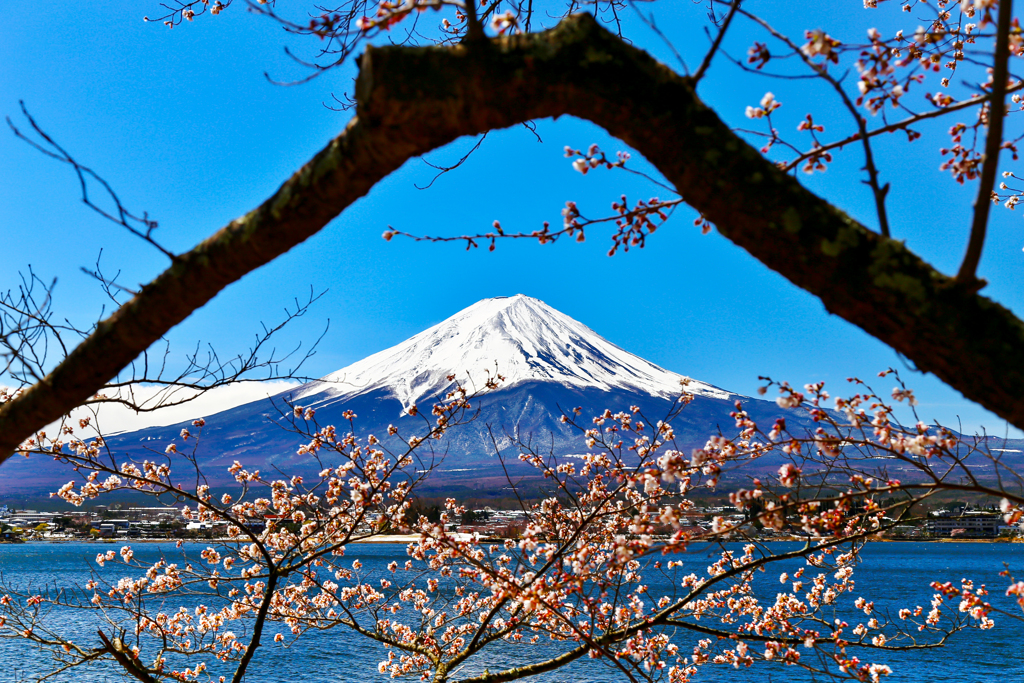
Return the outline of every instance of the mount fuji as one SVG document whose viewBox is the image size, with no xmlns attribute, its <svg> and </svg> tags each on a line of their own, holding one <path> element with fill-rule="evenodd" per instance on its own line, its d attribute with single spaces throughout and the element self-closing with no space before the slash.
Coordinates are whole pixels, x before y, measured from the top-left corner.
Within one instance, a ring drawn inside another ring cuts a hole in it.
<svg viewBox="0 0 1024 683">
<path fill-rule="evenodd" d="M 618 411 L 637 405 L 650 420 L 664 418 L 681 392 L 684 376 L 662 368 L 616 346 L 586 326 L 534 298 L 520 295 L 482 300 L 401 343 L 312 382 L 271 397 L 208 416 L 197 455 L 210 484 L 230 482 L 226 469 L 236 459 L 247 468 L 302 473 L 321 469 L 309 456 L 296 453 L 304 439 L 289 429 L 292 404 L 315 409 L 317 422 L 347 429 L 346 410 L 355 412 L 357 432 L 376 435 L 386 443 L 387 426 L 394 423 L 405 436 L 425 432 L 424 413 L 453 386 L 452 374 L 471 392 L 499 374 L 504 378 L 496 388 L 473 400 L 476 420 L 451 429 L 439 443 L 431 442 L 435 455 L 444 459 L 428 479 L 428 488 L 447 493 L 493 493 L 509 485 L 501 460 L 518 467 L 516 442 L 527 442 L 541 454 L 569 455 L 587 450 L 579 433 L 559 421 L 562 413 L 580 407 L 585 420 L 607 409 Z M 730 414 L 739 400 L 757 421 L 769 424 L 783 412 L 775 403 L 747 397 L 691 379 L 685 389 L 696 397 L 672 422 L 679 447 L 702 447 L 710 434 L 734 429 Z M 0 496 L 52 490 L 69 479 L 68 469 L 35 458 L 13 459 L 0 472 Z M 170 442 L 184 448 L 179 433 L 189 422 L 165 427 L 153 427 L 107 438 L 112 451 L 140 459 L 163 453 Z M 423 409 L 418 417 L 409 416 L 412 405 Z"/>
<path fill-rule="evenodd" d="M 405 408 L 440 395 L 452 384 L 446 377 L 455 374 L 479 381 L 498 372 L 505 378 L 500 387 L 510 389 L 526 382 L 548 383 L 575 389 L 634 392 L 671 399 L 679 397 L 683 377 L 636 356 L 605 340 L 591 329 L 538 300 L 522 295 L 484 299 L 434 326 L 389 349 L 380 352 L 294 391 L 293 402 L 313 397 L 323 406 L 346 401 L 373 391 L 385 391 Z M 723 400 L 736 395 L 705 383 L 692 381 L 688 388 L 691 393 Z"/>
</svg>

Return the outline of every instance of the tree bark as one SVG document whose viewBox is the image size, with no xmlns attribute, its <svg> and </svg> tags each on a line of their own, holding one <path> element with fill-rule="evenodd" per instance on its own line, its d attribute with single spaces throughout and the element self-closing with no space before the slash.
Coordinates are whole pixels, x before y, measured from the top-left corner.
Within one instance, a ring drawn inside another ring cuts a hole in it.
<svg viewBox="0 0 1024 683">
<path fill-rule="evenodd" d="M 356 87 L 357 113 L 344 132 L 302 168 L 259 208 L 236 220 L 187 253 L 104 322 L 44 379 L 0 408 L 0 463 L 37 431 L 92 396 L 144 350 L 231 283 L 311 236 L 404 162 L 461 137 L 540 118 L 572 115 L 597 123 L 644 155 L 722 234 L 803 289 L 819 297 L 829 311 L 857 325 L 1017 427 L 1024 428 L 1024 324 L 1008 310 L 935 270 L 901 244 L 871 231 L 797 183 L 740 138 L 696 96 L 690 82 L 600 27 L 590 15 L 575 15 L 546 32 L 449 47 L 385 47 L 366 50 Z"/>
</svg>

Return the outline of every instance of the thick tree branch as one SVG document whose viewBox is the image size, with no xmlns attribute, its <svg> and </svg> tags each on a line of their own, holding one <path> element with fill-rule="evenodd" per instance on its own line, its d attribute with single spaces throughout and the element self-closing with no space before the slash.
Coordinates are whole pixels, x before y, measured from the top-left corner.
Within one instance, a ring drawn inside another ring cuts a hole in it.
<svg viewBox="0 0 1024 683">
<path fill-rule="evenodd" d="M 571 115 L 591 120 L 644 154 L 696 209 L 717 225 L 721 233 L 800 287 L 821 298 L 827 309 L 864 329 L 990 410 L 1024 429 L 1024 323 L 1000 305 L 967 290 L 921 260 L 900 243 L 871 232 L 826 201 L 809 192 L 748 145 L 698 99 L 688 81 L 600 27 L 592 17 L 581 15 L 568 18 L 551 31 L 453 47 L 371 47 L 362 59 L 357 89 L 357 114 L 344 131 L 257 209 L 233 222 L 186 254 L 108 319 L 43 380 L 0 408 L 0 458 L 5 458 L 37 430 L 89 398 L 145 349 L 229 284 L 306 239 L 406 161 L 461 137 L 544 117 Z"/>
<path fill-rule="evenodd" d="M 448 138 L 424 147 L 414 140 L 388 139 L 392 132 L 384 128 L 368 131 L 358 118 L 351 121 L 343 133 L 312 159 L 260 207 L 226 226 L 177 260 L 157 278 L 103 322 L 46 377 L 0 407 L 0 463 L 7 458 L 26 438 L 78 405 L 84 403 L 160 337 L 214 297 L 224 287 L 280 255 L 317 232 L 345 208 L 405 162 L 453 139 Z"/>
<path fill-rule="evenodd" d="M 158 679 L 152 676 L 150 672 L 143 666 L 135 660 L 130 650 L 124 646 L 120 639 L 116 637 L 112 641 L 100 630 L 97 632 L 104 645 L 104 649 L 124 668 L 125 672 L 143 683 L 157 683 Z"/>
<path fill-rule="evenodd" d="M 360 86 L 360 114 L 371 128 L 383 124 L 404 131 L 431 124 L 425 136 L 450 126 L 464 125 L 463 134 L 474 134 L 523 119 L 568 114 L 593 121 L 635 148 L 657 167 L 689 203 L 715 224 L 721 233 L 802 288 L 821 298 L 827 309 L 872 334 L 963 393 L 1017 426 L 1024 426 L 1024 375 L 1017 360 L 1024 352 L 1024 324 L 1007 309 L 964 288 L 917 257 L 901 243 L 872 232 L 829 203 L 809 192 L 729 130 L 728 126 L 696 97 L 686 80 L 640 51 L 628 46 L 584 16 L 570 18 L 552 32 L 494 43 L 490 55 L 470 60 L 456 51 L 433 49 L 410 50 L 391 48 L 370 51 L 364 60 Z"/>
</svg>

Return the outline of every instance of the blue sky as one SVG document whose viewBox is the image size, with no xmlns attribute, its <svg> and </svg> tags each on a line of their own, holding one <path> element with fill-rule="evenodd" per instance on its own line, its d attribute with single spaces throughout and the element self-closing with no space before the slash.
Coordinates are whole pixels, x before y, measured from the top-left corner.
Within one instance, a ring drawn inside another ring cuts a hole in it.
<svg viewBox="0 0 1024 683">
<path fill-rule="evenodd" d="M 583 149 L 594 141 L 610 152 L 626 148 L 589 123 L 565 119 L 537 122 L 542 143 L 523 128 L 493 133 L 463 167 L 420 191 L 436 172 L 418 160 L 411 161 L 314 238 L 233 286 L 171 333 L 176 353 L 185 353 L 198 338 L 225 353 L 244 351 L 262 322 L 277 322 L 286 306 L 312 288 L 329 292 L 280 344 L 315 338 L 330 318 L 330 330 L 306 372 L 319 376 L 394 344 L 484 297 L 522 293 L 542 299 L 619 345 L 662 366 L 741 393 L 754 393 L 759 374 L 800 384 L 821 379 L 842 392 L 848 375 L 868 377 L 890 366 L 907 367 L 889 348 L 825 311 L 821 304 L 715 233 L 701 236 L 688 209 L 655 235 L 647 248 L 608 258 L 606 234 L 592 230 L 585 245 L 502 243 L 495 252 L 380 238 L 387 226 L 421 235 L 485 232 L 495 218 L 508 230 L 537 228 L 545 219 L 557 224 L 565 200 L 577 200 L 586 215 L 600 216 L 618 196 L 649 197 L 660 190 L 619 172 L 576 173 L 562 154 L 564 144 Z M 351 89 L 352 64 L 295 88 L 272 85 L 263 72 L 284 80 L 306 75 L 282 53 L 286 45 L 301 53 L 310 46 L 236 4 L 224 13 L 169 30 L 141 18 L 158 10 L 143 3 L 116 3 L 100 11 L 76 12 L 47 7 L 8 13 L 0 54 L 0 113 L 19 121 L 18 100 L 23 101 L 47 131 L 117 188 L 125 204 L 160 220 L 159 238 L 172 250 L 185 250 L 230 220 L 254 207 L 343 128 L 350 114 L 330 111 L 322 103 Z M 0 288 L 8 289 L 29 264 L 45 279 L 57 277 L 57 308 L 78 323 L 95 318 L 103 301 L 99 288 L 78 270 L 93 265 L 101 247 L 105 271 L 119 271 L 128 285 L 148 281 L 167 265 L 163 256 L 83 208 L 73 173 L 0 130 L 0 230 L 5 244 Z M 944 272 L 955 271 L 964 246 L 974 187 L 961 188 L 937 170 L 945 120 L 933 136 L 906 146 L 901 135 L 878 142 L 883 178 L 894 183 L 889 205 L 895 235 Z M 832 95 L 817 84 L 760 81 L 719 60 L 699 92 L 728 122 L 755 128 L 742 112 L 771 89 L 783 104 L 775 124 L 788 135 L 808 110 L 827 126 L 826 140 L 844 129 Z M 1019 313 L 1023 310 L 1021 217 L 995 209 L 981 274 L 992 282 L 986 293 Z M 880 10 L 868 17 L 849 7 L 840 17 L 818 3 L 750 3 L 771 10 L 779 26 L 799 37 L 803 29 L 826 25 L 860 39 L 867 26 L 909 26 L 898 13 Z M 921 398 L 924 417 L 1002 434 L 1005 424 L 932 378 L 905 372 Z M 806 179 L 807 185 L 869 225 L 875 224 L 868 192 L 859 182 L 859 151 L 841 153 L 830 171 Z M 705 10 L 690 3 L 659 3 L 657 21 L 692 66 L 708 44 L 697 24 Z M 678 68 L 665 46 L 628 18 L 636 42 Z M 427 157 L 436 165 L 455 162 L 475 141 L 465 139 Z M 727 46 L 741 56 L 753 37 L 745 28 Z"/>
</svg>

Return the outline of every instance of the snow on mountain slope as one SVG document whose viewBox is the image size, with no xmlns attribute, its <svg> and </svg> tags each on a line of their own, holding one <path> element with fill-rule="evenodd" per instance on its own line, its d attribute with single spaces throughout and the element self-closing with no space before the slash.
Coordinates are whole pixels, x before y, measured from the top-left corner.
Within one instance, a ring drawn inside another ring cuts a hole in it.
<svg viewBox="0 0 1024 683">
<path fill-rule="evenodd" d="M 591 329 L 534 298 L 518 295 L 482 300 L 396 346 L 377 353 L 307 385 L 291 394 L 291 401 L 301 402 L 304 397 L 315 397 L 314 406 L 345 400 L 383 388 L 406 407 L 433 399 L 451 385 L 446 376 L 454 374 L 469 387 L 482 386 L 488 376 L 503 375 L 502 390 L 527 381 L 551 382 L 571 387 L 634 391 L 672 399 L 680 393 L 682 376 L 659 367 L 605 340 Z M 723 399 L 737 396 L 711 385 L 691 379 L 687 391 L 698 395 Z"/>
<path fill-rule="evenodd" d="M 582 453 L 587 448 L 577 429 L 559 420 L 564 411 L 580 407 L 585 420 L 608 409 L 619 411 L 635 405 L 646 419 L 660 420 L 674 410 L 682 376 L 657 366 L 610 343 L 589 328 L 537 300 L 521 295 L 480 301 L 439 324 L 399 344 L 318 380 L 267 398 L 207 415 L 196 457 L 210 485 L 234 486 L 229 468 L 236 459 L 248 469 L 315 475 L 324 465 L 299 447 L 308 441 L 292 428 L 288 402 L 315 408 L 317 422 L 347 430 L 347 410 L 358 415 L 356 430 L 362 435 L 375 434 L 386 447 L 404 451 L 400 438 L 424 433 L 427 410 L 413 418 L 404 410 L 414 403 L 425 409 L 450 386 L 448 374 L 480 383 L 496 372 L 506 377 L 500 388 L 473 401 L 473 420 L 448 431 L 442 440 L 429 442 L 419 453 L 425 460 L 440 463 L 425 488 L 441 495 L 505 492 L 511 472 L 519 481 L 541 482 L 543 477 L 516 457 L 524 446 L 557 456 Z M 709 435 L 733 428 L 733 402 L 740 399 L 748 413 L 760 424 L 772 424 L 782 411 L 775 402 L 740 396 L 692 379 L 686 389 L 698 396 L 677 415 L 672 425 L 679 450 L 703 446 Z M 71 479 L 67 467 L 49 458 L 8 460 L 0 477 L 0 496 L 47 494 Z M 110 437 L 105 443 L 117 455 L 140 461 L 164 456 L 168 445 L 176 442 L 184 453 L 196 442 L 182 443 L 180 433 L 190 422 L 147 428 Z M 787 414 L 789 428 L 812 429 L 817 426 L 790 410 Z M 781 463 L 767 458 L 762 464 L 766 472 L 777 470 Z M 400 436 L 388 435 L 392 424 L 400 430 Z M 187 471 L 193 463 L 181 461 Z"/>
</svg>

